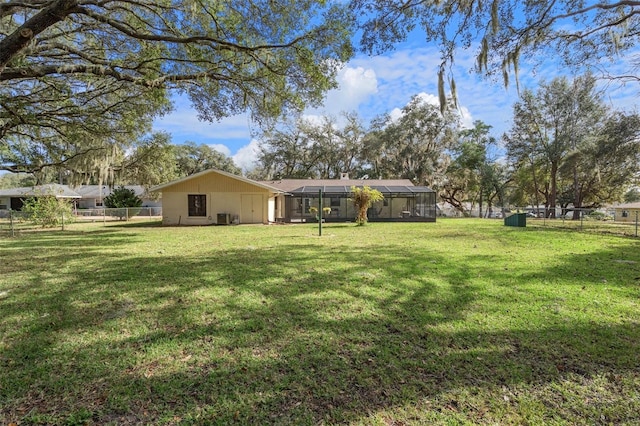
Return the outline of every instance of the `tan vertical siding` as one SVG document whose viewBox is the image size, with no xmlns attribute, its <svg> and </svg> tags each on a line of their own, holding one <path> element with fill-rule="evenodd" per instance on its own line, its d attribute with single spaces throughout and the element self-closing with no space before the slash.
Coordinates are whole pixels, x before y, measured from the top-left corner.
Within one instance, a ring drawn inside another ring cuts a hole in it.
<svg viewBox="0 0 640 426">
<path fill-rule="evenodd" d="M 634 208 L 615 208 L 615 221 L 622 222 L 628 222 L 635 223 L 636 219 L 636 213 L 640 219 L 640 209 Z M 627 217 L 623 217 L 623 211 L 627 211 Z"/>
<path fill-rule="evenodd" d="M 268 190 L 249 183 L 212 172 L 196 178 L 181 182 L 175 184 L 167 187 L 162 190 L 163 194 L 169 192 L 180 192 L 194 194 L 218 193 L 229 192 L 237 193 L 241 192 L 264 193 L 268 193 Z"/>
<path fill-rule="evenodd" d="M 235 219 L 242 223 L 267 223 L 272 220 L 271 205 L 268 198 L 273 194 L 269 190 L 256 185 L 215 172 L 210 172 L 194 178 L 178 182 L 162 189 L 163 203 L 163 225 L 208 225 L 217 224 L 218 214 L 230 214 L 231 221 Z M 188 217 L 188 196 L 201 194 L 206 196 L 206 217 Z M 260 208 L 253 209 L 257 212 L 256 217 L 250 217 L 243 221 L 242 214 L 242 196 L 250 196 L 252 200 L 260 201 Z"/>
</svg>

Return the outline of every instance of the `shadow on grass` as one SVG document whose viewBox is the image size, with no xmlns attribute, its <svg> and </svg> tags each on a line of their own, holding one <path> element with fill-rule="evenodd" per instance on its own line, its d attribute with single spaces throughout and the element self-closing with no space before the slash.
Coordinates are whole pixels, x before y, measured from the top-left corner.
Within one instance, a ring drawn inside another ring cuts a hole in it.
<svg viewBox="0 0 640 426">
<path fill-rule="evenodd" d="M 163 227 L 162 220 L 146 221 L 136 221 L 135 219 L 131 221 L 127 221 L 117 222 L 108 226 L 118 228 L 157 228 Z"/>
<path fill-rule="evenodd" d="M 511 280 L 514 273 L 469 253 L 464 262 L 424 251 L 405 251 L 387 247 L 333 247 L 320 251 L 312 244 L 282 245 L 269 248 L 219 251 L 203 258 L 159 256 L 103 259 L 98 272 L 90 269 L 75 271 L 67 284 L 45 287 L 30 297 L 6 297 L 0 301 L 5 322 L 0 367 L 5 373 L 0 381 L 0 420 L 50 423 L 79 422 L 157 423 L 198 422 L 209 424 L 307 424 L 359 422 L 376 411 L 428 403 L 431 410 L 443 412 L 444 419 L 474 422 L 493 421 L 481 407 L 468 404 L 461 390 L 504 397 L 506 389 L 532 389 L 557 383 L 587 381 L 602 376 L 609 388 L 622 388 L 620 381 L 631 376 L 630 389 L 638 391 L 640 335 L 638 324 L 624 320 L 605 324 L 572 318 L 541 327 L 488 327 L 477 314 L 486 308 L 486 288 L 474 281 L 480 273 L 497 282 Z M 570 412 L 588 423 L 600 422 L 603 411 L 612 423 L 638 421 L 637 411 L 607 412 L 605 405 L 628 403 L 615 399 L 556 410 L 556 421 L 571 421 Z M 538 275 L 550 278 L 578 267 L 595 273 L 598 261 L 575 254 Z M 614 247 L 598 253 L 598 260 L 623 258 L 626 254 Z M 127 235 L 105 232 L 101 235 L 121 245 Z M 41 284 L 53 271 L 44 269 L 31 285 Z M 614 282 L 638 296 L 636 283 Z M 561 403 L 549 397 L 548 408 Z M 640 408 L 638 400 L 631 402 L 631 410 Z"/>
<path fill-rule="evenodd" d="M 80 230 L 68 230 L 64 231 L 56 230 L 40 230 L 30 233 L 28 238 L 13 238 L 3 241 L 3 246 L 10 248 L 17 248 L 26 250 L 32 247 L 42 248 L 57 247 L 64 250 L 70 247 L 84 247 L 90 249 L 94 247 L 99 247 L 130 243 L 132 238 L 140 236 L 130 233 L 124 233 L 120 230 L 106 227 L 99 230 L 92 230 L 88 232 Z M 65 241 L 61 244 L 61 237 Z"/>
</svg>

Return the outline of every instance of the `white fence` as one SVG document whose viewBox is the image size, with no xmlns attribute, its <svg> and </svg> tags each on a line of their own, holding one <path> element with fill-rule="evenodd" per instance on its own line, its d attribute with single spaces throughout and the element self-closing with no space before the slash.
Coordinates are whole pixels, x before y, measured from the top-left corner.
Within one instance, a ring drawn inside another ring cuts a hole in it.
<svg viewBox="0 0 640 426">
<path fill-rule="evenodd" d="M 78 209 L 74 210 L 75 218 L 79 221 L 94 221 L 101 220 L 105 221 L 122 220 L 155 220 L 162 217 L 162 207 L 138 207 L 134 208 L 109 208 L 87 209 Z"/>
<path fill-rule="evenodd" d="M 46 226 L 51 229 L 60 229 L 64 230 L 66 226 L 72 223 L 79 223 L 94 222 L 106 224 L 110 222 L 145 222 L 160 221 L 162 217 L 162 207 L 139 207 L 137 208 L 113 208 L 91 209 L 75 209 L 70 217 L 66 214 L 62 215 L 58 218 L 52 218 Z M 10 210 L 0 210 L 0 236 L 4 235 L 15 236 L 17 232 L 40 229 L 44 226 L 40 224 L 25 212 Z"/>
<path fill-rule="evenodd" d="M 485 209 L 481 212 L 476 208 L 462 212 L 450 207 L 445 210 L 440 210 L 440 216 L 445 217 L 467 217 L 497 219 L 502 219 L 512 213 L 526 213 L 529 218 L 575 220 L 585 219 L 606 220 L 620 220 L 620 218 L 615 218 L 615 209 L 599 209 L 567 208 L 560 208 L 552 209 L 541 207 L 514 207 L 504 208 L 497 206 Z"/>
</svg>

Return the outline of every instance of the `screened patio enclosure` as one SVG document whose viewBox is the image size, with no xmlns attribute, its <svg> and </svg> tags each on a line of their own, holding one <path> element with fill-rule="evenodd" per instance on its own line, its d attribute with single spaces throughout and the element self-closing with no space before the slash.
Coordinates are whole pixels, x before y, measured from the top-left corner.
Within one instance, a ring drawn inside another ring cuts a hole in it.
<svg viewBox="0 0 640 426">
<path fill-rule="evenodd" d="M 432 189 L 422 186 L 385 186 L 371 185 L 370 187 L 381 192 L 385 196 L 383 200 L 375 203 L 368 210 L 368 220 L 372 222 L 379 221 L 396 222 L 436 222 L 436 194 Z M 328 222 L 340 222 L 351 221 L 355 219 L 356 213 L 351 197 L 351 186 L 325 186 L 309 185 L 288 191 L 288 195 L 285 200 L 285 220 L 292 222 L 301 222 L 312 221 L 316 219 L 316 213 L 311 210 L 312 206 L 318 209 L 320 192 L 322 190 L 322 208 L 330 208 L 330 213 L 323 213 L 323 218 Z"/>
</svg>

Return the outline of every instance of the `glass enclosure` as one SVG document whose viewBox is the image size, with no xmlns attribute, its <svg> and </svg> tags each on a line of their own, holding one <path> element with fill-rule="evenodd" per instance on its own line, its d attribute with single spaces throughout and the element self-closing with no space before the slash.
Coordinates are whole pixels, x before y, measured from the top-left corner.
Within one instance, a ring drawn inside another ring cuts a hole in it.
<svg viewBox="0 0 640 426">
<path fill-rule="evenodd" d="M 353 203 L 350 198 L 351 192 L 350 187 L 339 186 L 335 187 L 327 186 L 323 187 L 313 186 L 307 186 L 290 192 L 286 198 L 285 207 L 285 216 L 288 221 L 299 222 L 315 220 L 319 206 L 320 191 L 322 191 L 322 207 L 326 209 L 323 218 L 327 221 L 351 221 L 355 219 L 356 213 Z M 392 187 L 384 186 L 380 187 L 372 186 L 371 188 L 380 191 L 385 198 L 381 201 L 374 203 L 368 211 L 368 221 L 408 221 L 416 222 L 421 221 L 434 222 L 436 217 L 436 201 L 435 192 L 429 188 L 409 186 Z"/>
</svg>

